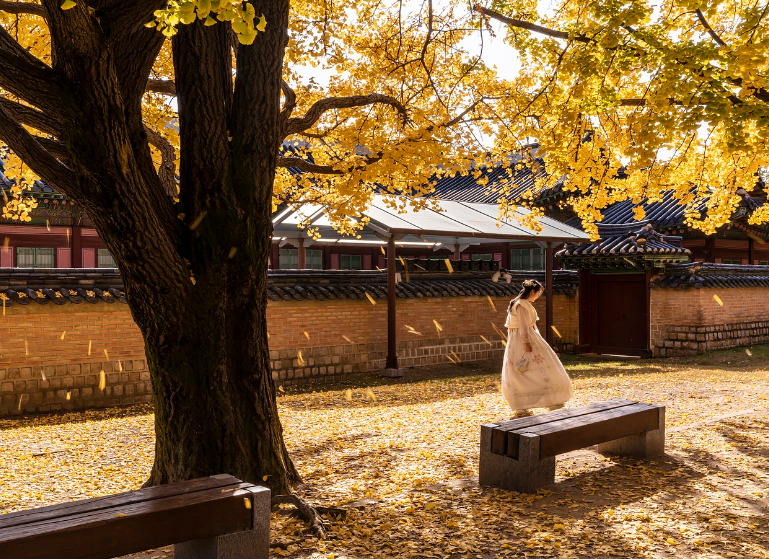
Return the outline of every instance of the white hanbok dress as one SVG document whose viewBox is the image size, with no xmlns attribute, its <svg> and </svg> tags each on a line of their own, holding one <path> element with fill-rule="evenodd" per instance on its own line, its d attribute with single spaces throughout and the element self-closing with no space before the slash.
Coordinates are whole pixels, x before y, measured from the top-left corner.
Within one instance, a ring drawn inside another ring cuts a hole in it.
<svg viewBox="0 0 769 559">
<path fill-rule="evenodd" d="M 518 300 L 514 304 L 507 317 L 508 340 L 504 357 L 501 384 L 502 393 L 513 410 L 518 410 L 541 407 L 552 407 L 561 405 L 570 399 L 573 393 L 572 383 L 557 355 L 539 332 L 536 326 L 538 316 L 533 305 L 528 300 Z M 524 343 L 531 343 L 532 349 L 525 372 L 520 372 L 515 368 L 525 353 Z"/>
</svg>

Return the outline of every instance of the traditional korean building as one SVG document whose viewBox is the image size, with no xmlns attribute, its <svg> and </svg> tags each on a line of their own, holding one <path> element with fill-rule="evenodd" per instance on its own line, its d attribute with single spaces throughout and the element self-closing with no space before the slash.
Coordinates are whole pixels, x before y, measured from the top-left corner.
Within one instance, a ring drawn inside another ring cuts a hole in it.
<svg viewBox="0 0 769 559">
<path fill-rule="evenodd" d="M 69 200 L 43 181 L 36 181 L 31 190 L 31 196 L 38 202 L 38 207 L 31 212 L 31 222 L 20 222 L 5 218 L 0 218 L 0 268 L 115 268 L 115 263 L 85 212 L 75 203 Z M 0 159 L 0 188 L 5 196 L 10 196 L 11 182 L 3 175 L 3 165 Z"/>
</svg>

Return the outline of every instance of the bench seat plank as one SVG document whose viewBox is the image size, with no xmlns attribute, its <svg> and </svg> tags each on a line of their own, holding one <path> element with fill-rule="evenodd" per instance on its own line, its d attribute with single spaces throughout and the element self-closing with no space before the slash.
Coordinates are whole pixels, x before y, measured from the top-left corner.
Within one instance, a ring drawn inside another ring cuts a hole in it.
<svg viewBox="0 0 769 559">
<path fill-rule="evenodd" d="M 636 403 L 630 400 L 619 399 L 610 401 L 595 403 L 576 408 L 563 409 L 545 414 L 535 415 L 528 417 L 498 422 L 492 432 L 491 447 L 491 452 L 495 454 L 506 455 L 513 458 L 517 457 L 518 448 L 509 446 L 508 432 L 513 431 L 521 432 L 542 424 L 550 423 L 570 418 L 582 416 L 605 410 L 627 406 Z"/>
<path fill-rule="evenodd" d="M 629 436 L 657 429 L 659 421 L 659 411 L 657 407 L 647 404 L 638 403 L 631 405 L 533 427 L 525 432 L 540 436 L 540 459 L 545 458 Z M 517 447 L 519 433 L 512 432 L 508 434 L 508 445 Z"/>
<path fill-rule="evenodd" d="M 170 544 L 250 530 L 254 523 L 252 507 L 247 507 L 243 499 L 251 499 L 251 484 L 241 483 L 236 486 L 211 488 L 182 494 L 66 514 L 57 518 L 49 514 L 45 519 L 0 528 L 0 557 L 18 559 L 47 559 L 60 556 L 70 559 L 108 559 Z"/>
<path fill-rule="evenodd" d="M 242 484 L 240 480 L 230 475 L 218 475 L 209 477 L 146 488 L 118 494 L 45 506 L 37 508 L 9 513 L 0 515 L 0 530 L 33 522 L 41 521 L 50 518 L 59 518 L 64 515 L 90 512 L 135 503 L 154 500 L 212 489 L 232 487 Z"/>
</svg>

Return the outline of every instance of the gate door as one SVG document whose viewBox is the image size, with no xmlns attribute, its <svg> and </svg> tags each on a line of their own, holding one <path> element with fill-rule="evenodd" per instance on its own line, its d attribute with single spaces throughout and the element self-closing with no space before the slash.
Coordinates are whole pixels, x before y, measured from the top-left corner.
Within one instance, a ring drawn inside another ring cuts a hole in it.
<svg viewBox="0 0 769 559">
<path fill-rule="evenodd" d="M 602 275 L 594 275 L 590 278 L 592 307 L 591 311 L 592 341 L 592 351 L 596 353 L 624 355 L 644 355 L 648 353 L 649 341 L 649 326 L 647 297 L 648 289 L 646 274 Z"/>
</svg>

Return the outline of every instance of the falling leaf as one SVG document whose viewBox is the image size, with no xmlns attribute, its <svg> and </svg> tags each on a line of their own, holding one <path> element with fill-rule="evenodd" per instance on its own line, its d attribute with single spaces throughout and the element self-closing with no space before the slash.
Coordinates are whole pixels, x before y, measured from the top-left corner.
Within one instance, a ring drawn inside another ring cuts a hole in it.
<svg viewBox="0 0 769 559">
<path fill-rule="evenodd" d="M 116 518 L 120 518 L 128 516 L 124 513 L 117 513 L 114 515 Z"/>
<path fill-rule="evenodd" d="M 106 375 L 103 369 L 100 371 L 99 390 L 104 391 L 106 387 Z"/>
<path fill-rule="evenodd" d="M 20 395 L 18 404 L 18 408 L 19 412 L 21 410 L 23 395 Z"/>
<path fill-rule="evenodd" d="M 724 304 L 722 300 L 721 300 L 719 296 L 714 294 L 713 297 L 714 301 L 720 306 L 724 306 Z"/>
<path fill-rule="evenodd" d="M 119 360 L 118 359 L 118 364 L 119 372 L 122 372 L 123 370 L 122 366 L 122 362 Z"/>
<path fill-rule="evenodd" d="M 266 482 L 271 476 L 272 478 L 272 476 L 268 474 L 269 475 L 265 475 L 261 478 Z"/>
<path fill-rule="evenodd" d="M 286 392 L 285 391 L 283 386 L 281 384 L 278 388 L 278 390 L 282 393 Z"/>
<path fill-rule="evenodd" d="M 352 401 L 352 391 L 351 389 L 347 389 L 345 392 L 345 397 L 347 401 Z"/>
<path fill-rule="evenodd" d="M 67 391 L 66 398 L 66 399 L 68 402 L 71 398 L 71 391 Z"/>
<path fill-rule="evenodd" d="M 304 367 L 305 365 L 305 361 L 302 355 L 302 351 L 298 351 L 297 358 L 298 363 L 300 367 Z"/>
<path fill-rule="evenodd" d="M 497 313 L 497 310 L 495 305 L 493 301 L 489 295 L 487 295 L 487 299 L 492 308 L 495 313 Z"/>
<path fill-rule="evenodd" d="M 306 331 L 303 332 L 304 336 L 308 339 L 306 340 L 310 340 L 310 336 L 308 332 Z"/>
<path fill-rule="evenodd" d="M 745 351 L 748 356 L 752 356 L 753 355 L 751 351 L 749 351 L 751 350 L 746 348 Z"/>
<path fill-rule="evenodd" d="M 251 509 L 252 506 L 251 503 L 250 499 L 248 497 L 244 497 L 244 505 L 246 509 Z"/>
<path fill-rule="evenodd" d="M 452 350 L 450 352 L 453 357 L 454 357 L 457 362 L 461 362 L 461 360 L 457 354 Z"/>
<path fill-rule="evenodd" d="M 346 335 L 342 335 L 342 338 L 346 341 L 351 344 L 353 344 L 352 340 L 348 337 Z"/>
<path fill-rule="evenodd" d="M 237 251 L 237 247 L 231 247 L 230 252 L 229 250 L 228 258 L 231 259 L 234 257 Z"/>
<path fill-rule="evenodd" d="M 376 401 L 376 397 L 371 387 L 367 387 L 366 390 L 366 394 L 369 399 L 373 401 Z"/>
<path fill-rule="evenodd" d="M 47 231 L 51 232 L 50 231 L 50 224 L 48 219 L 46 219 L 46 223 Z"/>
<path fill-rule="evenodd" d="M 44 371 L 41 371 L 41 376 L 43 381 L 47 381 L 47 378 Z"/>
<path fill-rule="evenodd" d="M 25 345 L 25 356 L 28 356 L 29 354 L 28 347 L 28 343 L 25 339 L 24 343 Z"/>
<path fill-rule="evenodd" d="M 63 331 L 60 337 L 60 341 L 61 340 L 63 341 L 65 338 L 66 331 Z"/>
<path fill-rule="evenodd" d="M 452 363 L 456 364 L 456 362 L 452 357 L 451 355 L 446 355 L 446 356 Z"/>
<path fill-rule="evenodd" d="M 369 301 L 372 305 L 376 305 L 377 304 L 376 302 L 368 292 L 364 292 Z"/>
<path fill-rule="evenodd" d="M 449 272 L 449 273 L 453 273 L 453 267 L 450 260 L 447 258 L 445 261 L 446 266 Z"/>
<path fill-rule="evenodd" d="M 92 355 L 91 354 L 92 348 L 92 342 L 93 341 L 89 340 L 88 351 L 88 356 Z"/>
<path fill-rule="evenodd" d="M 194 219 L 194 221 L 190 224 L 189 229 L 194 231 L 200 224 L 206 216 L 207 212 L 208 211 L 204 210 Z"/>
<path fill-rule="evenodd" d="M 384 247 L 382 246 L 380 246 L 380 250 L 382 254 L 386 256 L 386 252 Z"/>
<path fill-rule="evenodd" d="M 439 333 L 442 332 L 443 329 L 439 322 L 437 320 L 433 319 L 433 322 L 436 328 L 436 329 Z"/>
<path fill-rule="evenodd" d="M 107 361 L 109 361 L 109 357 L 107 349 L 105 349 L 107 348 L 103 349 L 104 354 Z"/>
<path fill-rule="evenodd" d="M 77 3 L 73 0 L 65 0 L 61 5 L 61 9 L 64 10 L 68 10 L 75 7 Z"/>
<path fill-rule="evenodd" d="M 555 326 L 556 325 L 551 325 L 551 328 L 553 331 L 558 337 L 558 338 L 562 338 L 561 334 Z"/>
<path fill-rule="evenodd" d="M 485 337 L 486 336 L 481 335 L 480 334 L 480 338 L 490 346 L 494 345 Z"/>
</svg>

